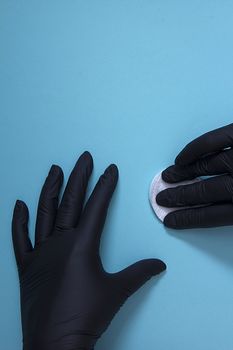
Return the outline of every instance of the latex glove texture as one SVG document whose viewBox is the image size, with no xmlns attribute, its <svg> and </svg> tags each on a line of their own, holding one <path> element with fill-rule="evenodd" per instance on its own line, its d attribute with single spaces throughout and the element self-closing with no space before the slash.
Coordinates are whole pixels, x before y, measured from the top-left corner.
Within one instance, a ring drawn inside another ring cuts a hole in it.
<svg viewBox="0 0 233 350">
<path fill-rule="evenodd" d="M 233 123 L 206 133 L 189 143 L 178 155 L 174 164 L 163 171 L 162 176 L 163 180 L 170 183 L 175 183 L 181 181 L 195 178 L 201 176 L 208 176 L 201 181 L 190 185 L 180 186 L 162 191 L 157 195 L 156 200 L 158 204 L 168 207 L 199 206 L 194 208 L 178 210 L 168 214 L 165 218 L 164 223 L 167 227 L 179 229 L 231 225 L 233 224 L 233 205 L 232 203 L 233 195 Z"/>
<path fill-rule="evenodd" d="M 12 223 L 13 240 L 20 281 L 21 309 L 24 350 L 64 350 L 93 349 L 97 340 L 106 329 L 114 316 L 127 299 L 131 295 L 149 279 L 163 271 L 167 267 L 161 260 L 155 259 L 142 260 L 117 273 L 109 273 L 105 271 L 102 265 L 99 253 L 100 240 L 110 201 L 118 180 L 118 170 L 115 164 L 110 165 L 100 177 L 92 193 L 84 206 L 86 190 L 93 166 L 93 161 L 90 153 L 84 152 L 78 160 L 69 178 L 60 202 L 59 197 L 63 180 L 63 172 L 59 166 L 53 164 L 41 191 L 38 206 L 35 235 L 35 244 L 33 248 L 28 233 L 28 220 L 29 216 L 26 204 L 22 201 L 17 201 L 15 206 Z"/>
</svg>

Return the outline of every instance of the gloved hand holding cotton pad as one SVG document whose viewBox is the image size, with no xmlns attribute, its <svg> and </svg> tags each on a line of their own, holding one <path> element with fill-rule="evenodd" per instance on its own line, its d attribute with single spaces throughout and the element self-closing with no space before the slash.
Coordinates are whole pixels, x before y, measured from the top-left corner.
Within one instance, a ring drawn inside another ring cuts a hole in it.
<svg viewBox="0 0 233 350">
<path fill-rule="evenodd" d="M 163 222 L 166 215 L 171 212 L 182 209 L 187 208 L 191 207 L 190 206 L 182 207 L 172 207 L 174 208 L 169 207 L 165 207 L 158 204 L 157 205 L 156 198 L 157 194 L 162 191 L 168 188 L 176 187 L 182 185 L 187 185 L 195 183 L 200 181 L 201 179 L 200 178 L 196 178 L 192 180 L 187 180 L 176 183 L 169 183 L 165 182 L 162 178 L 162 172 L 161 172 L 157 174 L 156 174 L 151 183 L 149 191 L 149 197 L 150 203 L 155 213 L 159 219 Z"/>
</svg>

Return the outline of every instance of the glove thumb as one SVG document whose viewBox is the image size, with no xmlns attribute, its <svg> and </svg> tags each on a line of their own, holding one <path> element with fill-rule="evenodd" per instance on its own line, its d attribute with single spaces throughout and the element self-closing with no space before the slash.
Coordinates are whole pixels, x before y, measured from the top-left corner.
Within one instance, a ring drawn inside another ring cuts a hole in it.
<svg viewBox="0 0 233 350">
<path fill-rule="evenodd" d="M 121 283 L 128 296 L 132 295 L 134 293 L 141 287 L 149 280 L 151 279 L 151 277 L 159 274 L 165 270 L 166 270 L 166 264 L 162 261 L 158 259 L 144 259 L 146 260 L 142 260 L 135 263 L 118 273 L 121 281 Z"/>
</svg>

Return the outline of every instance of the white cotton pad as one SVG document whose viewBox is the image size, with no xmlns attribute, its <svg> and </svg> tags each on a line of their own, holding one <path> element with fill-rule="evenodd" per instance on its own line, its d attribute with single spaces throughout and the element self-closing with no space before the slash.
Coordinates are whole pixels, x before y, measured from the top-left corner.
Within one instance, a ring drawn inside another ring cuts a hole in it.
<svg viewBox="0 0 233 350">
<path fill-rule="evenodd" d="M 166 182 L 162 179 L 161 172 L 154 177 L 151 183 L 149 191 L 149 197 L 150 203 L 155 213 L 159 219 L 163 222 L 166 215 L 171 212 L 177 210 L 179 210 L 185 208 L 189 208 L 187 207 L 182 207 L 170 208 L 158 205 L 156 201 L 156 195 L 163 190 L 168 189 L 166 188 L 176 187 L 180 185 L 186 185 L 198 182 L 202 179 L 198 178 L 191 180 L 182 181 L 178 183 L 171 184 Z"/>
</svg>

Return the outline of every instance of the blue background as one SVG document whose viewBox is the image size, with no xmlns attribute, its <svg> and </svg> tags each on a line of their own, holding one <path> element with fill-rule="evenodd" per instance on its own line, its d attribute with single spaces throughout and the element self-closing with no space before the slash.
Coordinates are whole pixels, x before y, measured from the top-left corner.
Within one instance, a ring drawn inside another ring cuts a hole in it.
<svg viewBox="0 0 233 350">
<path fill-rule="evenodd" d="M 172 163 L 177 153 L 188 141 L 202 133 L 231 122 L 233 109 L 233 3 L 229 1 L 171 1 L 134 0 L 100 1 L 77 0 L 65 1 L 0 0 L 0 87 L 1 91 L 0 148 L 1 199 L 0 270 L 1 281 L 0 294 L 0 328 L 1 350 L 21 350 L 21 339 L 18 280 L 12 248 L 10 228 L 12 210 L 16 197 L 25 200 L 30 208 L 30 228 L 32 238 L 38 197 L 42 184 L 51 164 L 56 163 L 63 167 L 66 179 L 80 153 L 87 149 L 93 154 L 95 165 L 91 188 L 108 163 L 115 162 L 119 166 L 120 179 L 111 207 L 102 242 L 103 263 L 108 271 L 116 271 L 140 258 L 157 257 L 164 259 L 168 266 L 167 272 L 157 279 L 152 280 L 129 300 L 97 345 L 96 350 L 178 349 L 183 350 L 233 350 L 233 233 L 231 227 L 202 230 L 175 231 L 166 229 L 155 218 L 148 202 L 148 187 L 155 173 Z"/>
</svg>

